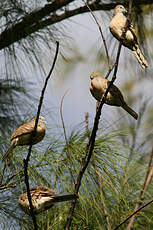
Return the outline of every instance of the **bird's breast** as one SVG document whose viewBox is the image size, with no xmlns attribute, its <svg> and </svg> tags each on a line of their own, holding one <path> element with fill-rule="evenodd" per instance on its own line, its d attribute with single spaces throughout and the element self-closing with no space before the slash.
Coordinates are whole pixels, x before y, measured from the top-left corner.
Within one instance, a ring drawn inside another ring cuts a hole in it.
<svg viewBox="0 0 153 230">
<path fill-rule="evenodd" d="M 104 93 L 103 90 L 102 90 L 100 85 L 95 83 L 91 82 L 90 89 L 90 91 L 92 95 L 96 100 L 100 101 Z"/>
<path fill-rule="evenodd" d="M 122 39 L 121 38 L 123 32 L 124 27 L 125 29 L 126 22 L 126 18 L 125 16 L 121 14 L 117 14 L 112 20 L 110 24 L 110 30 L 113 35 L 118 39 Z"/>
</svg>

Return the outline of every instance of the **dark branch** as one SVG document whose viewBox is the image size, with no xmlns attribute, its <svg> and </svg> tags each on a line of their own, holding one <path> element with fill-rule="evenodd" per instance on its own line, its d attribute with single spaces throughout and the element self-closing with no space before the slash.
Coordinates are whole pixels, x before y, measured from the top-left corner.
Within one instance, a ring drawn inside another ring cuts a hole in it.
<svg viewBox="0 0 153 230">
<path fill-rule="evenodd" d="M 75 9 L 66 11 L 64 13 L 58 14 L 55 12 L 58 10 L 63 11 L 63 7 L 70 5 L 68 4 L 72 2 L 75 0 L 57 0 L 50 4 L 45 5 L 44 7 L 39 10 L 35 12 L 33 12 L 23 17 L 20 22 L 19 22 L 4 30 L 0 35 L 0 50 L 7 47 L 36 32 L 47 27 L 48 26 L 69 18 L 76 15 L 88 12 L 88 10 L 87 6 L 79 7 Z M 89 4 L 90 9 L 93 11 L 101 10 L 104 11 L 109 11 L 113 9 L 118 4 L 122 4 L 122 2 L 105 4 L 95 0 L 96 1 L 91 4 Z M 153 0 L 137 0 L 133 2 L 133 6 L 136 5 L 143 5 L 153 4 Z"/>
<path fill-rule="evenodd" d="M 94 14 L 90 8 L 88 4 L 85 0 L 83 0 L 83 1 L 89 10 L 95 21 L 97 25 L 102 38 L 105 50 L 107 58 L 108 64 L 109 69 L 111 69 L 110 60 L 107 46 L 106 41 L 106 40 L 103 34 L 102 29 L 97 19 Z"/>
<path fill-rule="evenodd" d="M 17 23 L 6 29 L 1 33 L 0 38 L 0 49 L 2 49 L 28 36 L 33 33 L 42 28 L 43 22 L 47 16 L 51 17 L 52 13 L 55 12 L 68 4 L 74 0 L 57 0 L 52 3 L 53 4 L 48 4 L 46 5 L 42 8 L 38 10 L 28 14 L 21 19 L 20 22 Z M 34 32 L 34 28 L 36 28 L 36 29 Z"/>
<path fill-rule="evenodd" d="M 139 195 L 137 201 L 135 205 L 134 211 L 135 211 L 141 206 L 143 198 L 144 198 L 144 195 L 150 183 L 153 173 L 153 167 L 152 163 L 153 159 L 153 151 L 152 149 L 150 156 L 150 160 L 149 160 L 146 174 L 144 183 Z M 134 223 L 136 217 L 137 216 L 133 215 L 129 222 L 127 227 L 126 230 L 130 230 L 132 227 Z"/>
<path fill-rule="evenodd" d="M 139 212 L 147 206 L 151 204 L 153 201 L 152 199 L 151 201 L 141 207 L 134 212 L 129 216 L 122 222 L 112 230 L 117 230 L 118 229 L 125 223 L 134 215 Z"/>
<path fill-rule="evenodd" d="M 27 190 L 27 195 L 30 207 L 31 216 L 32 218 L 35 230 L 37 230 L 38 229 L 35 215 L 33 209 L 32 201 L 31 197 L 29 181 L 28 172 L 28 165 L 30 158 L 32 147 L 32 140 L 36 133 L 38 122 L 39 117 L 43 101 L 45 90 L 47 86 L 48 81 L 51 75 L 55 65 L 57 58 L 59 47 L 59 42 L 57 42 L 56 52 L 55 55 L 51 69 L 47 77 L 46 78 L 44 86 L 41 92 L 41 94 L 38 107 L 37 114 L 36 118 L 35 123 L 34 129 L 31 135 L 31 142 L 29 146 L 28 155 L 27 153 L 27 158 L 23 160 L 24 164 L 24 168 L 25 182 Z"/>
<path fill-rule="evenodd" d="M 74 194 L 78 195 L 79 189 L 81 185 L 82 178 L 87 167 L 90 161 L 94 147 L 99 122 L 101 114 L 101 111 L 110 88 L 114 81 L 115 81 L 118 67 L 119 59 L 121 48 L 121 44 L 120 42 L 119 46 L 116 59 L 114 73 L 113 77 L 105 93 L 102 98 L 96 114 L 93 127 L 92 132 L 90 137 L 86 148 L 85 155 L 82 159 L 80 170 L 76 181 Z M 74 199 L 71 204 L 71 206 L 67 220 L 66 224 L 64 228 L 65 230 L 69 230 L 70 228 L 73 217 L 74 211 L 76 204 L 77 199 Z"/>
</svg>

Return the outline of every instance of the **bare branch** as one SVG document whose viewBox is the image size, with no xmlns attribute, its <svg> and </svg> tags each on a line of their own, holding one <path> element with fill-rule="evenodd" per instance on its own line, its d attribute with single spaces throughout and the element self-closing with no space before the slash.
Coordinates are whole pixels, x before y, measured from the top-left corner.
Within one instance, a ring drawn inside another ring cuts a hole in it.
<svg viewBox="0 0 153 230">
<path fill-rule="evenodd" d="M 38 229 L 35 215 L 33 209 L 32 201 L 31 197 L 29 181 L 28 172 L 28 165 L 30 158 L 32 147 L 32 140 L 36 133 L 38 122 L 39 117 L 41 109 L 43 102 L 43 101 L 45 90 L 47 86 L 48 81 L 51 75 L 55 65 L 57 58 L 59 47 L 59 42 L 56 42 L 56 51 L 52 66 L 50 71 L 47 77 L 46 78 L 43 89 L 42 89 L 40 98 L 37 112 L 37 116 L 36 117 L 34 129 L 32 133 L 31 134 L 31 142 L 29 146 L 28 155 L 27 153 L 27 158 L 23 160 L 24 166 L 25 184 L 26 184 L 27 192 L 28 201 L 29 201 L 31 215 L 33 222 L 35 230 L 37 230 Z"/>
<path fill-rule="evenodd" d="M 12 25 L 1 33 L 0 36 L 0 50 L 9 46 L 34 33 L 48 26 L 69 18 L 76 15 L 88 12 L 89 11 L 87 7 L 88 6 L 79 7 L 72 10 L 65 11 L 65 12 L 60 14 L 56 14 L 56 11 L 61 9 L 64 6 L 68 5 L 69 3 L 75 1 L 73 0 L 61 0 L 63 1 L 58 0 L 60 1 L 55 1 L 51 4 L 48 4 L 39 10 L 35 12 L 30 13 L 23 17 L 20 22 L 19 22 L 14 25 Z M 123 0 L 117 3 L 102 3 L 99 1 L 93 1 L 93 3 L 89 4 L 90 9 L 93 11 L 101 10 L 105 11 L 109 11 L 114 8 L 117 4 L 123 4 Z M 153 4 L 153 0 L 143 0 L 139 1 L 134 1 L 134 5 L 146 5 Z"/>
<path fill-rule="evenodd" d="M 89 138 L 89 113 L 87 111 L 85 114 L 85 120 L 86 128 L 86 132 Z"/>
<path fill-rule="evenodd" d="M 96 174 L 97 180 L 97 181 L 99 188 L 100 196 L 104 211 L 104 215 L 106 220 L 107 226 L 107 230 L 111 230 L 111 226 L 108 214 L 106 205 L 104 196 L 103 191 L 102 177 L 98 168 L 96 164 L 95 158 L 94 155 L 94 151 L 93 154 L 93 159 L 92 157 L 93 162 L 92 164 Z"/>
<path fill-rule="evenodd" d="M 73 176 L 72 167 L 72 160 L 69 153 L 69 146 L 67 137 L 66 132 L 66 130 L 64 122 L 63 114 L 62 110 L 64 97 L 65 97 L 68 91 L 68 89 L 64 94 L 61 101 L 60 108 L 60 112 L 62 124 L 63 128 L 64 134 L 65 139 L 67 148 L 66 151 L 66 155 L 68 159 L 70 165 L 69 168 L 70 174 L 73 182 L 75 185 L 75 181 Z"/>
<path fill-rule="evenodd" d="M 1 172 L 0 179 L 0 185 L 2 185 L 3 179 L 5 172 L 6 167 L 6 163 L 5 161 L 4 166 Z"/>
<path fill-rule="evenodd" d="M 64 122 L 63 114 L 62 110 L 64 98 L 66 95 L 68 91 L 69 90 L 67 90 L 62 97 L 60 107 L 60 112 L 62 124 L 63 127 L 65 140 L 67 145 L 68 145 L 67 135 L 66 134 L 66 130 Z"/>
<path fill-rule="evenodd" d="M 151 204 L 153 201 L 153 199 L 138 209 L 129 216 L 117 226 L 112 230 L 117 230 L 118 229 L 125 223 L 133 216 L 139 212 L 147 206 Z"/>
<path fill-rule="evenodd" d="M 81 185 L 81 181 L 87 167 L 90 161 L 94 147 L 96 137 L 97 129 L 98 131 L 98 126 L 101 114 L 101 111 L 110 88 L 114 81 L 115 81 L 117 72 L 119 59 L 121 48 L 121 44 L 120 42 L 119 46 L 116 59 L 115 64 L 114 74 L 113 77 L 100 102 L 100 104 L 96 112 L 94 123 L 91 135 L 89 139 L 88 143 L 86 147 L 85 155 L 82 159 L 80 170 L 76 181 L 74 194 L 78 195 L 79 189 Z M 71 206 L 67 220 L 66 224 L 64 228 L 65 230 L 69 230 L 70 228 L 73 217 L 74 211 L 76 204 L 77 199 L 74 199 L 71 204 Z"/>
<path fill-rule="evenodd" d="M 98 27 L 103 41 L 106 54 L 108 63 L 109 70 L 111 67 L 110 63 L 111 65 L 110 60 L 110 59 L 107 46 L 105 38 L 103 34 L 102 29 L 99 23 L 94 14 L 90 8 L 88 4 L 85 0 L 82 0 L 85 4 L 89 10 L 95 21 Z"/>
<path fill-rule="evenodd" d="M 108 214 L 106 205 L 103 192 L 102 187 L 102 178 L 100 174 L 99 170 L 96 164 L 94 152 L 93 150 L 92 159 L 92 164 L 96 174 L 98 186 L 99 186 L 100 196 L 103 206 L 104 210 L 104 213 L 107 225 L 107 230 L 111 230 L 111 227 Z M 87 111 L 85 114 L 86 129 L 86 133 L 89 134 L 89 129 L 88 125 L 89 121 L 88 120 L 89 114 Z"/>
<path fill-rule="evenodd" d="M 135 205 L 134 211 L 136 211 L 140 206 L 144 197 L 145 191 L 146 191 L 149 184 L 152 176 L 153 174 L 153 167 L 152 163 L 153 159 L 153 149 L 150 155 L 150 159 L 148 164 L 148 168 L 146 174 L 145 180 L 141 191 L 137 201 Z M 130 230 L 131 229 L 136 217 L 137 216 L 133 215 L 129 222 L 128 226 L 127 226 L 126 230 Z"/>
</svg>

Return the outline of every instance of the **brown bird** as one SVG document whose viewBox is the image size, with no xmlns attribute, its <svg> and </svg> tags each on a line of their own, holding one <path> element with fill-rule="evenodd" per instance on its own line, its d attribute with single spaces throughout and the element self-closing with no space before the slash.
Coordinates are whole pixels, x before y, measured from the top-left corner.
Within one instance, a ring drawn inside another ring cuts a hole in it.
<svg viewBox="0 0 153 230">
<path fill-rule="evenodd" d="M 122 94 L 118 88 L 114 85 L 111 85 L 111 86 L 107 95 L 106 100 L 105 98 L 105 103 L 112 106 L 117 106 L 121 107 L 125 110 L 133 117 L 136 119 L 138 118 L 138 114 L 129 107 L 125 101 Z M 93 97 L 98 101 L 100 101 L 109 85 L 110 81 L 100 75 L 102 74 L 98 72 L 93 72 L 90 76 L 91 82 L 90 87 L 90 91 Z"/>
<path fill-rule="evenodd" d="M 9 148 L 8 149 L 3 157 L 3 161 L 4 160 L 9 156 L 12 151 L 16 146 L 29 145 L 31 142 L 32 140 L 32 144 L 36 144 L 42 140 L 44 138 L 46 129 L 45 123 L 45 119 L 43 116 L 39 116 L 39 117 L 36 134 L 35 135 L 31 141 L 31 136 L 32 132 L 34 129 L 35 123 L 35 119 L 22 125 L 15 130 L 11 136 Z"/>
<path fill-rule="evenodd" d="M 34 213 L 37 214 L 42 212 L 50 208 L 57 202 L 61 202 L 65 201 L 72 200 L 77 197 L 75 194 L 63 195 L 56 195 L 53 190 L 45 186 L 37 186 L 33 188 L 30 191 L 32 199 L 32 204 L 34 209 Z M 25 213 L 30 214 L 30 209 L 29 202 L 27 196 L 27 191 L 19 196 L 19 200 L 18 201 L 21 207 Z"/>
<path fill-rule="evenodd" d="M 127 21 L 127 17 L 125 15 L 127 14 L 127 10 L 121 5 L 117 5 L 114 10 L 114 16 L 110 23 L 110 30 L 114 37 L 118 40 L 122 42 L 122 46 L 123 45 L 133 51 L 133 52 L 141 66 L 144 69 L 148 67 L 148 64 L 146 60 L 139 47 L 137 36 L 132 24 L 131 23 L 129 27 L 126 32 L 127 33 L 124 34 L 125 30 Z M 124 35 L 123 37 L 123 33 Z"/>
</svg>

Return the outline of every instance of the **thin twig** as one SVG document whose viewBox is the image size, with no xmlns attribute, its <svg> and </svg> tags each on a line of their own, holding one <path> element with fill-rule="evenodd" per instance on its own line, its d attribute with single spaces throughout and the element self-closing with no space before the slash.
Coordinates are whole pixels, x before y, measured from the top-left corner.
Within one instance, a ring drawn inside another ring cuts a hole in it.
<svg viewBox="0 0 153 230">
<path fill-rule="evenodd" d="M 100 196 L 103 206 L 104 210 L 104 214 L 106 219 L 107 226 L 107 230 L 111 230 L 111 227 L 108 214 L 106 206 L 104 197 L 102 187 L 102 178 L 100 174 L 99 170 L 96 164 L 94 152 L 93 150 L 92 159 L 92 164 L 96 174 L 98 186 L 99 186 Z M 87 135 L 89 134 L 89 128 L 88 126 L 89 122 L 88 120 L 89 114 L 87 111 L 85 114 L 86 131 Z"/>
<path fill-rule="evenodd" d="M 38 107 L 36 119 L 35 123 L 34 132 L 36 132 L 36 130 L 37 126 L 40 113 L 41 108 L 42 106 L 44 95 L 47 85 L 49 79 L 51 75 L 55 65 L 57 58 L 59 47 L 59 43 L 60 42 L 56 41 L 56 50 L 55 55 L 51 69 L 45 81 L 45 83 L 41 93 L 40 99 Z"/>
<path fill-rule="evenodd" d="M 94 147 L 95 139 L 96 139 L 96 135 L 101 114 L 101 111 L 104 104 L 105 100 L 110 88 L 114 81 L 115 81 L 117 72 L 119 59 L 121 48 L 121 44 L 120 42 L 119 46 L 115 63 L 115 68 L 113 77 L 100 102 L 100 104 L 96 112 L 94 123 L 91 135 L 89 139 L 88 143 L 86 147 L 85 155 L 82 159 L 80 170 L 76 181 L 74 194 L 78 195 L 79 189 L 81 185 L 81 181 L 85 171 L 90 161 Z M 71 204 L 71 206 L 67 220 L 67 221 L 64 227 L 65 230 L 69 230 L 70 228 L 73 217 L 74 211 L 76 204 L 76 200 L 78 199 L 74 199 Z"/>
<path fill-rule="evenodd" d="M 8 185 L 6 184 L 10 183 L 10 181 L 14 179 L 16 176 L 21 174 L 22 172 L 23 174 L 23 170 L 20 170 L 20 171 L 9 177 L 3 185 Z"/>
<path fill-rule="evenodd" d="M 90 135 L 89 130 L 89 113 L 87 111 L 85 114 L 85 124 L 86 132 L 89 140 Z"/>
<path fill-rule="evenodd" d="M 85 157 L 82 158 L 81 166 L 80 169 L 75 186 L 75 189 L 74 194 L 78 195 L 78 192 L 81 185 L 81 181 L 85 171 L 90 161 L 92 154 L 92 152 L 94 148 L 94 146 L 96 135 L 98 128 L 99 121 L 101 114 L 101 110 L 102 106 L 104 103 L 104 96 L 99 107 L 96 113 L 95 119 L 91 135 L 88 142 L 85 153 Z M 64 229 L 69 230 L 71 225 L 72 220 L 74 211 L 76 204 L 76 200 L 78 199 L 74 199 L 71 204 L 71 206 L 67 220 L 66 224 L 64 228 Z"/>
<path fill-rule="evenodd" d="M 104 45 L 107 58 L 109 69 L 111 69 L 111 66 L 110 59 L 107 46 L 105 37 L 104 37 L 101 26 L 100 25 L 93 12 L 86 1 L 84 0 L 82 0 L 85 4 L 89 10 L 95 21 L 98 27 L 103 41 Z"/>
<path fill-rule="evenodd" d="M 0 178 L 0 186 L 2 184 L 5 171 L 6 167 L 6 163 L 5 161 L 4 166 L 1 173 Z"/>
<path fill-rule="evenodd" d="M 133 0 L 129 0 L 128 11 L 128 19 L 131 24 L 131 16 L 132 8 Z"/>
<path fill-rule="evenodd" d="M 153 199 L 138 209 L 129 216 L 123 221 L 112 230 L 117 230 L 118 229 L 131 218 L 131 217 L 139 212 L 147 206 L 151 204 L 153 201 Z"/>
<path fill-rule="evenodd" d="M 5 186 L 5 185 L 0 186 L 0 190 L 7 191 L 5 190 L 9 190 L 18 186 L 15 184 L 11 183 Z"/>
<path fill-rule="evenodd" d="M 103 206 L 104 210 L 104 214 L 106 219 L 107 226 L 107 230 L 111 230 L 111 227 L 108 215 L 106 206 L 103 193 L 102 188 L 102 179 L 98 168 L 96 164 L 94 152 L 93 150 L 92 157 L 92 164 L 96 174 L 98 186 L 99 186 L 100 196 Z M 89 132 L 89 128 L 88 126 L 89 122 L 88 120 L 89 114 L 87 111 L 85 114 L 86 132 L 88 136 Z"/>
<path fill-rule="evenodd" d="M 150 182 L 151 178 L 153 174 L 153 167 L 152 163 L 153 159 L 153 149 L 150 156 L 150 159 L 148 165 L 148 171 L 147 169 L 145 180 L 141 191 L 137 201 L 135 205 L 134 211 L 136 211 L 140 206 L 144 197 L 145 192 Z M 130 230 L 135 220 L 135 217 L 137 216 L 133 215 L 129 222 L 128 226 L 127 226 L 126 230 Z"/>
<path fill-rule="evenodd" d="M 69 163 L 69 167 L 68 167 L 70 172 L 71 178 L 74 184 L 75 184 L 75 180 L 73 176 L 72 167 L 72 160 L 69 153 L 69 146 L 67 137 L 66 132 L 66 130 L 64 122 L 63 113 L 62 111 L 64 98 L 66 95 L 68 91 L 68 89 L 64 94 L 61 101 L 60 108 L 60 114 L 63 128 L 64 134 L 66 145 L 67 149 L 66 147 L 66 155 L 68 159 Z"/>
<path fill-rule="evenodd" d="M 36 217 L 34 213 L 33 208 L 31 196 L 29 183 L 28 170 L 28 165 L 30 158 L 32 147 L 32 140 L 36 133 L 38 122 L 39 117 L 43 101 L 45 90 L 47 86 L 48 81 L 51 75 L 55 65 L 57 58 L 59 47 L 59 42 L 56 42 L 56 50 L 55 55 L 51 69 L 47 77 L 46 78 L 43 89 L 42 89 L 40 98 L 37 112 L 37 116 L 36 117 L 34 129 L 32 133 L 31 134 L 31 142 L 29 146 L 28 155 L 27 153 L 27 158 L 23 160 L 24 166 L 25 183 L 26 185 L 27 191 L 27 195 L 30 207 L 30 211 L 34 226 L 35 230 L 37 230 L 38 229 L 36 219 Z"/>
<path fill-rule="evenodd" d="M 92 157 L 93 162 L 92 164 L 96 174 L 98 186 L 99 186 L 99 189 L 101 201 L 103 206 L 104 216 L 106 220 L 107 226 L 107 230 L 111 230 L 111 226 L 108 213 L 107 210 L 107 209 L 104 196 L 103 191 L 102 177 L 98 168 L 95 161 L 94 154 L 93 155 L 93 159 Z"/>
<path fill-rule="evenodd" d="M 114 68 L 116 64 L 115 62 L 111 67 L 111 69 L 110 67 L 105 77 L 107 79 Z"/>
<path fill-rule="evenodd" d="M 92 132 L 87 145 L 85 153 L 85 157 L 82 160 L 81 166 L 77 179 L 74 192 L 77 196 L 78 194 L 78 192 L 81 185 L 81 181 L 84 173 L 90 161 L 94 147 L 95 140 L 99 122 L 101 114 L 101 111 L 110 88 L 116 79 L 119 61 L 120 54 L 122 46 L 122 42 L 120 41 L 118 48 L 116 60 L 114 66 L 114 71 L 112 79 L 109 84 L 107 89 L 106 89 L 105 93 L 102 98 L 100 102 L 100 104 L 97 110 L 96 109 L 96 114 L 93 127 Z M 76 199 L 74 199 L 71 204 L 71 206 L 65 227 L 64 228 L 65 230 L 69 230 L 70 228 L 73 217 L 73 215 L 76 203 Z M 124 38 L 125 35 L 128 28 L 128 21 L 127 24 L 125 27 L 125 31 L 123 31 L 122 37 Z M 113 67 L 109 73 L 112 72 Z"/>
<path fill-rule="evenodd" d="M 148 166 L 148 170 L 147 171 L 145 181 L 141 192 L 139 197 L 138 201 L 135 206 L 135 211 L 122 222 L 113 230 L 116 230 L 125 223 L 131 218 L 131 220 L 128 225 L 126 229 L 129 230 L 130 230 L 134 222 L 135 218 L 135 214 L 141 210 L 145 207 L 153 202 L 153 200 L 152 200 L 146 204 L 144 206 L 140 207 L 141 203 L 142 198 L 143 200 L 144 194 L 149 184 L 151 177 L 153 173 L 153 166 L 151 167 L 153 155 L 153 151 L 152 151 L 150 159 Z M 131 14 L 132 4 L 132 0 L 129 0 L 129 9 L 127 23 L 127 28 L 130 25 L 131 21 Z M 141 208 L 138 208 L 139 207 Z"/>
<path fill-rule="evenodd" d="M 120 41 L 118 48 L 117 56 L 116 61 L 114 65 L 115 65 L 114 72 L 112 80 L 112 85 L 114 81 L 115 81 L 117 73 L 119 61 L 120 54 L 122 46 L 122 44 Z"/>
<path fill-rule="evenodd" d="M 68 139 L 67 138 L 65 125 L 63 116 L 63 112 L 62 111 L 64 98 L 66 95 L 68 91 L 69 90 L 67 90 L 62 97 L 60 107 L 60 114 L 63 128 L 65 140 L 66 142 L 67 147 L 68 145 Z"/>
</svg>

